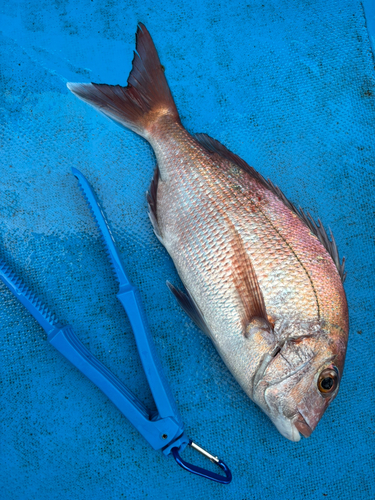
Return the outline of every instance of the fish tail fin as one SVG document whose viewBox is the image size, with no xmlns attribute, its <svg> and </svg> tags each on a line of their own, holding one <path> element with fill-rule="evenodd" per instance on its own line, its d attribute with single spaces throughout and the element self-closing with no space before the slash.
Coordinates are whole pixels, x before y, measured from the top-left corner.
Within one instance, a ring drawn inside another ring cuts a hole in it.
<svg viewBox="0 0 375 500">
<path fill-rule="evenodd" d="M 154 124 L 161 117 L 167 115 L 174 121 L 179 121 L 179 116 L 154 44 L 149 32 L 143 24 L 139 23 L 136 35 L 136 51 L 133 59 L 131 72 L 128 78 L 127 86 L 99 84 L 67 83 L 68 89 L 78 97 L 123 126 L 128 128 L 147 139 Z"/>
</svg>

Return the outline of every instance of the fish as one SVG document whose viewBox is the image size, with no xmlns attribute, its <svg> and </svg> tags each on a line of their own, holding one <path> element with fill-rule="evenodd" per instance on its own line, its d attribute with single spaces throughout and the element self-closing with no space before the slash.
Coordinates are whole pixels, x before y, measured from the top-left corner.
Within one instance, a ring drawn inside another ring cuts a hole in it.
<svg viewBox="0 0 375 500">
<path fill-rule="evenodd" d="M 185 290 L 166 283 L 182 308 L 192 320 L 211 340 L 225 364 L 250 399 L 259 406 L 285 438 L 295 442 L 310 436 L 327 408 L 337 395 L 343 374 L 349 327 L 348 307 L 343 284 L 345 277 L 345 259 L 341 260 L 332 231 L 328 234 L 320 220 L 316 222 L 309 214 L 289 201 L 279 188 L 218 141 L 203 133 L 192 135 L 183 127 L 152 38 L 145 26 L 141 23 L 137 26 L 136 47 L 127 86 L 86 83 L 67 83 L 70 92 L 119 124 L 146 139 L 154 150 L 157 166 L 147 196 L 150 219 L 156 236 L 172 258 Z"/>
</svg>

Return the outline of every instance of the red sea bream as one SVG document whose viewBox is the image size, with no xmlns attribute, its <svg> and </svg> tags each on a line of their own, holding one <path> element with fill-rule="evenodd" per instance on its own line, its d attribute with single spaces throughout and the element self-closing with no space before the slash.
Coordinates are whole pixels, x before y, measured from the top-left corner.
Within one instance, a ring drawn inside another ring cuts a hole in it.
<svg viewBox="0 0 375 500">
<path fill-rule="evenodd" d="M 329 238 L 323 227 L 289 202 L 278 188 L 219 142 L 205 134 L 191 135 L 183 127 L 151 37 L 144 25 L 138 25 L 136 51 L 127 87 L 92 84 L 69 83 L 68 87 L 76 95 L 114 120 L 145 138 L 154 150 L 158 164 L 148 195 L 151 219 L 155 233 L 173 260 L 187 291 L 183 292 L 168 284 L 183 308 L 212 341 L 226 365 L 246 393 L 269 417 L 284 437 L 297 442 L 301 434 L 308 437 L 315 428 L 327 407 L 337 394 L 342 376 L 348 336 L 348 310 L 343 284 L 344 272 L 333 237 Z"/>
</svg>

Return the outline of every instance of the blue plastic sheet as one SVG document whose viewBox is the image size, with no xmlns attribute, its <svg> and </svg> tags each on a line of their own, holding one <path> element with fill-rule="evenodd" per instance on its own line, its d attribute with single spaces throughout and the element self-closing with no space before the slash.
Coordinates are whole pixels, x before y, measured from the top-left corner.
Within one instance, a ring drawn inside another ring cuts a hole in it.
<svg viewBox="0 0 375 500">
<path fill-rule="evenodd" d="M 43 331 L 2 284 L 0 288 L 0 373 L 1 377 L 0 496 L 3 500 L 34 499 L 260 499 L 375 499 L 374 464 L 375 436 L 374 340 L 373 242 L 375 80 L 374 65 L 364 11 L 359 0 L 334 1 L 254 0 L 219 3 L 211 0 L 180 2 L 87 0 L 25 2 L 21 0 L 1 4 L 1 43 L 0 255 L 64 322 L 72 324 L 82 342 L 152 408 L 152 400 L 143 375 L 129 323 L 115 297 L 116 287 L 97 229 L 70 170 L 73 165 L 85 174 L 97 192 L 107 214 L 134 284 L 140 288 L 157 348 L 190 437 L 229 464 L 234 478 L 230 486 L 218 485 L 182 471 L 173 460 L 152 449 L 108 400 L 48 344 Z M 346 368 L 339 395 L 311 437 L 298 443 L 287 442 L 241 390 L 219 358 L 209 340 L 184 315 L 165 286 L 166 279 L 179 284 L 173 264 L 153 234 L 147 215 L 145 196 L 156 161 L 148 144 L 131 132 L 122 129 L 68 93 L 67 80 L 125 85 L 131 64 L 138 21 L 145 23 L 154 39 L 183 122 L 189 131 L 210 133 L 280 187 L 286 195 L 333 229 L 341 255 L 347 256 L 347 291 L 351 327 Z M 191 451 L 183 456 L 204 466 L 206 462 Z"/>
</svg>

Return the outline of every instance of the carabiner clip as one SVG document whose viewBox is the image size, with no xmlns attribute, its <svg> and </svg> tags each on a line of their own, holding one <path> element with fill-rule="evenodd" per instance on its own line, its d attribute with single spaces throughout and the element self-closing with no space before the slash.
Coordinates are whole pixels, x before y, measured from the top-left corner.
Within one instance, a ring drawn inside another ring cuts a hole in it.
<svg viewBox="0 0 375 500">
<path fill-rule="evenodd" d="M 184 469 L 192 473 L 197 475 L 211 480 L 223 484 L 229 484 L 232 479 L 232 475 L 230 470 L 226 464 L 217 457 L 212 455 L 196 444 L 190 440 L 189 442 L 189 446 L 196 450 L 206 457 L 212 462 L 216 464 L 224 471 L 225 477 L 223 476 L 197 466 L 188 463 L 181 458 L 179 454 L 179 448 L 176 447 L 171 450 L 174 457 L 177 463 Z"/>
</svg>

